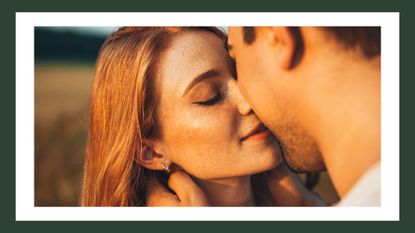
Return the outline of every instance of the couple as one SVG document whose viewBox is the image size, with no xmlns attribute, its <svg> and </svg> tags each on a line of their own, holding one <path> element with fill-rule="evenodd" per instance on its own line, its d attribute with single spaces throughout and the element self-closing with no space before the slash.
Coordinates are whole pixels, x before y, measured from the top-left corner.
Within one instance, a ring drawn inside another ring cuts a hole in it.
<svg viewBox="0 0 415 233">
<path fill-rule="evenodd" d="M 113 33 L 102 46 L 97 62 L 91 102 L 90 123 L 81 206 L 200 206 L 204 205 L 231 206 L 325 205 L 324 201 L 307 189 L 291 170 L 302 172 L 317 172 L 327 169 L 342 200 L 338 205 L 350 206 L 379 205 L 380 117 L 380 28 L 256 27 L 229 27 L 229 39 L 219 28 L 171 27 L 124 27 Z"/>
</svg>

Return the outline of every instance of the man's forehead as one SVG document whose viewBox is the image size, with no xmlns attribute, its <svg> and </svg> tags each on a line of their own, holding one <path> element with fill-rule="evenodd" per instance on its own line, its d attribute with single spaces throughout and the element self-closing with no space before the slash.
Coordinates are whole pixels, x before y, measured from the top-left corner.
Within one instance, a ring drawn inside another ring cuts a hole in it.
<svg viewBox="0 0 415 233">
<path fill-rule="evenodd" d="M 241 28 L 239 27 L 229 27 L 228 33 L 227 48 L 230 53 L 235 49 L 235 45 L 240 42 L 240 37 L 239 39 L 241 32 L 240 34 Z"/>
<path fill-rule="evenodd" d="M 237 29 L 240 29 L 240 27 L 229 27 L 228 38 L 228 43 L 233 43 L 234 41 L 238 36 L 238 31 L 241 31 Z"/>
</svg>

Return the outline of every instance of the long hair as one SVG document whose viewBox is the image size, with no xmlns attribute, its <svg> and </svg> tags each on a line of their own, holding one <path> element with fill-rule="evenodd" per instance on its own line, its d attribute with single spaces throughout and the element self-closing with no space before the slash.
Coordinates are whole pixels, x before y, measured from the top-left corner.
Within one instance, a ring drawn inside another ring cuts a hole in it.
<svg viewBox="0 0 415 233">
<path fill-rule="evenodd" d="M 124 27 L 111 34 L 101 47 L 97 61 L 90 106 L 90 122 L 85 162 L 81 202 L 81 206 L 136 206 L 145 204 L 145 192 L 147 177 L 151 172 L 140 165 L 136 161 L 137 156 L 141 153 L 143 139 L 151 135 L 155 127 L 154 116 L 155 112 L 152 91 L 152 80 L 156 71 L 156 66 L 161 53 L 166 49 L 173 36 L 191 30 L 200 30 L 209 31 L 216 34 L 226 42 L 226 36 L 220 29 L 213 27 L 204 28 L 184 27 Z"/>
</svg>

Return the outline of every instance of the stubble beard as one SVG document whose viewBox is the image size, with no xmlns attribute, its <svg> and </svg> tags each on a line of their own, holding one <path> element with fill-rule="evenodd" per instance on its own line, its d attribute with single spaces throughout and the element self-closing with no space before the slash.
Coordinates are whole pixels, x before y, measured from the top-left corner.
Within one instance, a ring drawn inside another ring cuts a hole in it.
<svg viewBox="0 0 415 233">
<path fill-rule="evenodd" d="M 292 122 L 288 123 L 282 124 L 275 128 L 277 132 L 273 132 L 280 144 L 282 149 L 282 154 L 284 159 L 289 167 L 294 171 L 299 173 L 310 172 L 320 172 L 326 170 L 322 155 L 315 139 L 305 131 Z"/>
</svg>

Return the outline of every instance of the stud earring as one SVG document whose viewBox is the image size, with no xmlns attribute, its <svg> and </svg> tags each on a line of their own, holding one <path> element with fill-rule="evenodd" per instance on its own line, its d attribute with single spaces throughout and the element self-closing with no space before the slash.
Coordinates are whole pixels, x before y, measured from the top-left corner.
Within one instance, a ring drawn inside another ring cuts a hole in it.
<svg viewBox="0 0 415 233">
<path fill-rule="evenodd" d="M 161 164 L 163 168 L 163 169 L 168 175 L 170 172 L 169 164 L 168 166 L 166 163 L 162 162 Z"/>
</svg>

